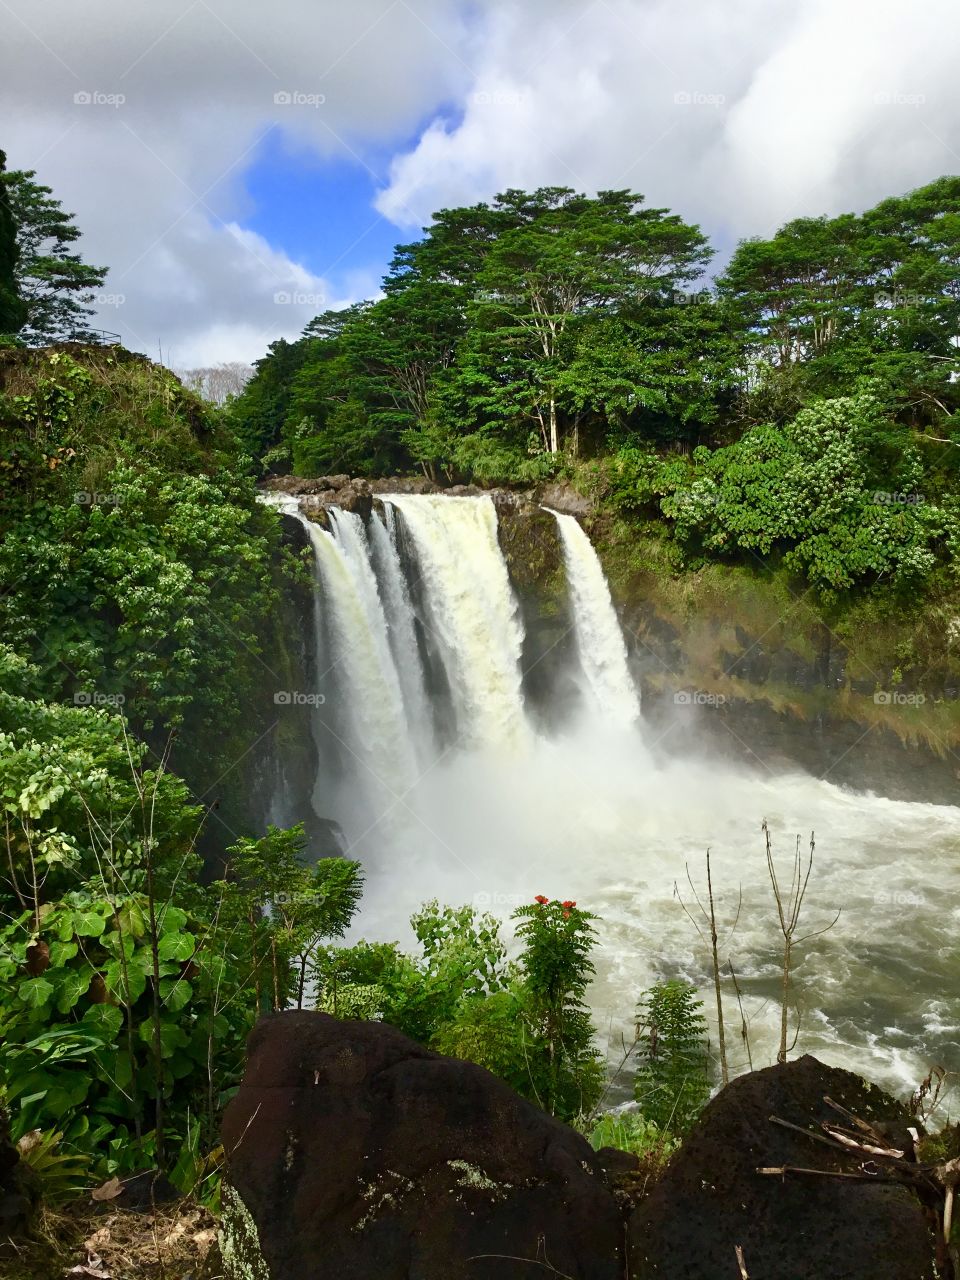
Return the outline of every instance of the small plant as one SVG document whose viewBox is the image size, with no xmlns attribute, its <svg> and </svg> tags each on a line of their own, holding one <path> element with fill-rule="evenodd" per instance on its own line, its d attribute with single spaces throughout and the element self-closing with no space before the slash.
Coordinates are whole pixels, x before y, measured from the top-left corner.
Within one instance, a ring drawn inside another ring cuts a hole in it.
<svg viewBox="0 0 960 1280">
<path fill-rule="evenodd" d="M 680 1136 L 691 1127 L 708 1099 L 710 1091 L 703 1005 L 694 988 L 675 980 L 651 987 L 641 998 L 638 1008 L 639 1065 L 635 1079 L 635 1096 L 642 1115 L 660 1129 Z"/>
<path fill-rule="evenodd" d="M 661 1128 L 638 1111 L 602 1114 L 587 1138 L 594 1150 L 611 1147 L 634 1154 L 644 1161 L 652 1158 L 658 1163 L 665 1163 L 680 1145 L 679 1138 L 674 1134 Z"/>
<path fill-rule="evenodd" d="M 596 936 L 591 922 L 597 917 L 578 908 L 574 900 L 552 901 L 540 894 L 531 905 L 518 908 L 513 914 L 518 921 L 517 936 L 523 943 L 519 964 L 524 977 L 523 1004 L 525 1017 L 531 1026 L 533 1047 L 542 1063 L 535 1086 L 540 1104 L 546 1111 L 569 1118 L 589 1111 L 602 1092 L 603 1062 L 593 1045 L 595 1034 L 584 999 L 594 968 L 590 955 Z"/>
<path fill-rule="evenodd" d="M 90 1182 L 90 1157 L 81 1153 L 73 1153 L 62 1150 L 63 1133 L 59 1131 L 35 1129 L 22 1136 L 17 1143 L 17 1150 L 23 1163 L 30 1168 L 37 1178 L 42 1203 L 50 1208 L 67 1203 L 81 1195 Z"/>
</svg>

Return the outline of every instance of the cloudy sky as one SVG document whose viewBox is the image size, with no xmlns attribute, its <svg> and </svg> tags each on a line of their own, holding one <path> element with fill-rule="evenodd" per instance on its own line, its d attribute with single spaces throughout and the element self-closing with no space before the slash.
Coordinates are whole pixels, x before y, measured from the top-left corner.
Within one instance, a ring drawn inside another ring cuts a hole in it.
<svg viewBox="0 0 960 1280">
<path fill-rule="evenodd" d="M 180 367 L 259 356 L 276 336 L 293 337 L 316 312 L 374 294 L 394 243 L 413 238 L 435 208 L 485 199 L 508 186 L 630 187 L 702 224 L 723 253 L 742 236 L 768 233 L 789 216 L 856 209 L 960 168 L 960 97 L 955 90 L 960 8 L 952 0 L 638 0 L 167 0 L 0 0 L 0 141 L 12 168 L 34 168 L 79 220 L 86 259 L 112 268 L 98 314 L 101 326 L 121 332 L 126 344 Z"/>
</svg>

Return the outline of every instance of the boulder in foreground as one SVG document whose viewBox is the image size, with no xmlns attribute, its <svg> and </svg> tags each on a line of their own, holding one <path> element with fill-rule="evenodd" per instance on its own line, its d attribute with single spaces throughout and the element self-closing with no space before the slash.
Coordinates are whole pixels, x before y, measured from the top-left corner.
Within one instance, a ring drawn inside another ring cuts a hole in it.
<svg viewBox="0 0 960 1280">
<path fill-rule="evenodd" d="M 797 1166 L 815 1170 L 857 1172 L 857 1161 L 800 1134 L 770 1123 L 771 1115 L 821 1134 L 820 1123 L 845 1124 L 841 1116 L 824 1102 L 825 1095 L 889 1135 L 893 1145 L 910 1150 L 907 1112 L 889 1096 L 852 1073 L 826 1066 L 810 1055 L 793 1062 L 739 1077 L 713 1099 L 653 1192 L 634 1213 L 629 1224 L 630 1280 L 737 1280 L 741 1273 L 734 1248 L 740 1245 L 749 1280 L 929 1280 L 933 1275 L 933 1240 L 919 1201 L 905 1187 L 794 1174 L 778 1177 L 756 1173 L 759 1167 Z"/>
<path fill-rule="evenodd" d="M 623 1280 L 622 1218 L 592 1150 L 580 1135 L 538 1110 L 481 1067 L 433 1054 L 386 1024 L 342 1021 L 321 1013 L 289 1012 L 264 1018 L 251 1035 L 244 1081 L 228 1108 L 222 1130 L 231 1186 L 225 1193 L 224 1254 L 227 1276 L 250 1280 L 414 1280 L 530 1280 L 531 1275 L 558 1273 L 574 1280 Z"/>
</svg>

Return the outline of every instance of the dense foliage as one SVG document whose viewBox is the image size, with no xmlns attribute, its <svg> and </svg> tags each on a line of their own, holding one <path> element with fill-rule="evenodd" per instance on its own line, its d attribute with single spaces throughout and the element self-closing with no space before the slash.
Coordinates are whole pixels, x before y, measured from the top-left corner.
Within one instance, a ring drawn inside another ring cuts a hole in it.
<svg viewBox="0 0 960 1280">
<path fill-rule="evenodd" d="M 303 832 L 270 830 L 258 841 L 243 839 L 229 852 L 225 879 L 206 883 L 193 845 L 202 816 L 181 780 L 150 761 L 143 747 L 129 736 L 122 717 L 108 710 L 48 704 L 7 691 L 0 694 L 0 800 L 5 818 L 0 877 L 0 1103 L 10 1110 L 15 1138 L 37 1129 L 60 1134 L 64 1152 L 89 1156 L 100 1174 L 135 1170 L 158 1162 L 187 1184 L 196 1172 L 192 1158 L 214 1145 L 219 1109 L 240 1080 L 244 1040 L 258 1012 L 285 1007 L 302 987 L 303 951 L 341 934 L 358 902 L 361 880 L 357 864 L 339 859 L 303 862 Z M 6 648 L 1 655 L 6 686 L 30 683 L 30 670 Z"/>
<path fill-rule="evenodd" d="M 514 913 L 521 948 L 517 959 L 509 962 L 497 919 L 464 906 L 456 909 L 429 902 L 410 921 L 421 949 L 418 955 L 405 954 L 396 944 L 359 944 L 350 948 L 324 947 L 315 966 L 318 1007 L 341 1016 L 381 1018 L 442 1053 L 482 1064 L 548 1111 L 568 1119 L 590 1112 L 600 1095 L 603 1081 L 603 1062 L 595 1047 L 595 1032 L 582 999 L 593 970 L 590 954 L 594 941 L 590 915 L 571 902 L 551 902 L 542 896 Z"/>
<path fill-rule="evenodd" d="M 118 349 L 87 348 L 68 353 L 8 350 L 0 375 L 0 471 L 5 489 L 0 515 L 0 620 L 6 640 L 37 667 L 33 694 L 124 708 L 134 728 L 159 749 L 170 730 L 186 725 L 191 731 L 177 757 L 227 753 L 233 733 L 250 722 L 250 701 L 258 683 L 262 631 L 277 598 L 270 569 L 277 563 L 278 532 L 275 514 L 256 502 L 255 491 L 233 439 L 219 428 L 207 408 L 166 371 Z"/>
<path fill-rule="evenodd" d="M 661 1132 L 683 1134 L 701 1112 L 710 1092 L 709 1065 L 705 1040 L 706 1024 L 702 1012 L 703 1005 L 694 988 L 674 979 L 652 988 L 642 996 L 638 1010 L 639 1063 L 634 1082 L 635 1094 L 641 1114 Z"/>
<path fill-rule="evenodd" d="M 656 436 L 666 418 L 676 417 L 695 437 L 698 423 L 716 412 L 703 385 L 721 371 L 716 349 L 725 341 L 714 317 L 686 306 L 686 289 L 712 255 L 701 232 L 665 210 L 646 208 L 640 195 L 614 190 L 589 198 L 564 188 L 544 188 L 532 193 L 510 190 L 491 203 L 438 213 L 422 241 L 398 247 L 380 300 L 316 318 L 296 344 L 277 342 L 236 404 L 237 426 L 258 450 L 286 451 L 298 469 L 313 475 L 332 468 L 382 472 L 419 465 L 430 476 L 462 472 L 488 479 L 531 478 L 550 473 L 561 451 L 600 447 L 609 430 L 643 429 Z"/>
</svg>

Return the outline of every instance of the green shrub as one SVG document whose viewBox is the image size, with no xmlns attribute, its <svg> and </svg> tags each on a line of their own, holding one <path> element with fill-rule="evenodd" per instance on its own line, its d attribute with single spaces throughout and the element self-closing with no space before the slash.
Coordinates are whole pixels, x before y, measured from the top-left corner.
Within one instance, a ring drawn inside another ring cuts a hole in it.
<svg viewBox="0 0 960 1280">
<path fill-rule="evenodd" d="M 635 1079 L 635 1096 L 642 1116 L 664 1132 L 679 1135 L 688 1130 L 709 1098 L 710 1084 L 702 1002 L 693 987 L 679 981 L 670 981 L 650 988 L 642 997 L 638 1007 L 639 1063 Z"/>
</svg>

